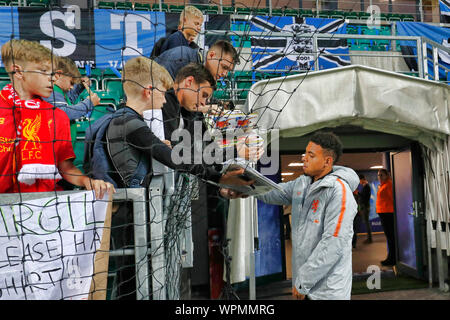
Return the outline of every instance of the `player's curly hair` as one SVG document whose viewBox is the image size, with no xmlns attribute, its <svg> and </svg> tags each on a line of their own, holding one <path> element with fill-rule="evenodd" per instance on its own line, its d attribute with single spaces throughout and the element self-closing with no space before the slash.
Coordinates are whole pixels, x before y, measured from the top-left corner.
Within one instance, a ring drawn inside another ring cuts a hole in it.
<svg viewBox="0 0 450 320">
<path fill-rule="evenodd" d="M 339 159 L 343 152 L 343 145 L 339 138 L 335 134 L 331 132 L 326 132 L 320 131 L 315 133 L 311 136 L 310 141 L 316 144 L 321 146 L 327 153 L 328 151 L 333 160 L 334 165 Z"/>
</svg>

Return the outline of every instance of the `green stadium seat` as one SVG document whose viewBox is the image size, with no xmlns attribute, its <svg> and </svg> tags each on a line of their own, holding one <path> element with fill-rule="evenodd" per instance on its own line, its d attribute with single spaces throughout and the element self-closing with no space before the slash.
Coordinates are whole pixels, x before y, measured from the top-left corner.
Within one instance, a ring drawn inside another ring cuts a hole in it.
<svg viewBox="0 0 450 320">
<path fill-rule="evenodd" d="M 269 8 L 256 8 L 254 12 L 255 15 L 264 16 L 268 16 L 270 15 L 270 11 Z"/>
<path fill-rule="evenodd" d="M 290 9 L 288 8 L 284 10 L 284 15 L 287 16 L 293 16 L 295 17 L 299 15 L 299 11 L 295 9 Z"/>
<path fill-rule="evenodd" d="M 236 9 L 236 14 L 241 15 L 245 15 L 252 14 L 252 10 L 251 8 L 247 8 L 239 7 L 237 8 Z"/>
<path fill-rule="evenodd" d="M 133 10 L 133 6 L 132 2 L 116 2 L 115 8 L 118 10 L 129 10 L 127 11 Z"/>
<path fill-rule="evenodd" d="M 30 0 L 32 1 L 28 2 L 28 6 L 33 7 L 49 7 L 50 3 L 50 0 Z"/>
<path fill-rule="evenodd" d="M 358 13 L 356 12 L 345 12 L 344 15 L 345 19 L 355 19 L 353 20 L 359 19 Z"/>
<path fill-rule="evenodd" d="M 401 21 L 402 19 L 401 20 L 401 15 L 397 14 L 388 14 L 386 15 L 389 22 L 390 21 Z"/>
<path fill-rule="evenodd" d="M 105 102 L 103 101 L 98 105 L 94 107 L 94 109 L 90 117 L 91 124 L 93 123 L 92 122 L 98 119 L 104 115 L 110 113 L 115 112 L 113 111 L 117 109 L 115 104 L 111 102 L 106 98 L 105 97 Z M 97 94 L 101 95 L 103 94 L 98 94 L 101 92 L 97 92 Z"/>
<path fill-rule="evenodd" d="M 402 15 L 402 21 L 409 21 L 413 22 L 415 21 L 414 16 L 410 15 Z"/>
<path fill-rule="evenodd" d="M 387 14 L 381 13 L 378 18 L 379 20 L 384 21 L 388 21 L 388 19 Z"/>
<path fill-rule="evenodd" d="M 115 4 L 116 3 L 112 2 L 99 1 L 98 4 L 98 8 L 101 9 L 115 9 Z"/>
<path fill-rule="evenodd" d="M 283 9 L 279 8 L 273 8 L 272 11 L 272 16 L 283 16 Z"/>
<path fill-rule="evenodd" d="M 345 19 L 345 15 L 344 12 L 338 11 L 332 11 L 331 15 L 330 16 L 331 18 L 338 19 Z"/>
<path fill-rule="evenodd" d="M 211 6 L 208 6 L 206 10 L 203 12 L 206 14 L 218 14 L 219 12 L 219 7 L 214 5 L 209 5 Z"/>
<path fill-rule="evenodd" d="M 184 10 L 184 6 L 182 5 L 170 5 L 169 8 L 169 12 L 174 13 L 180 13 Z"/>
<path fill-rule="evenodd" d="M 147 3 L 137 3 L 137 1 L 134 5 L 134 10 L 137 11 L 151 11 L 151 5 Z"/>
<path fill-rule="evenodd" d="M 0 6 L 9 6 L 9 1 L 0 1 Z"/>
<path fill-rule="evenodd" d="M 124 93 L 121 80 L 120 79 L 116 80 L 107 79 L 104 83 L 105 85 L 105 90 L 110 94 L 119 96 L 120 100 L 122 97 L 123 99 Z"/>
<path fill-rule="evenodd" d="M 1 80 L 0 83 L 0 90 L 4 88 L 3 87 L 12 82 L 8 80 Z"/>
<path fill-rule="evenodd" d="M 300 11 L 299 9 L 299 16 L 302 17 L 313 17 L 315 16 L 313 11 L 311 10 L 305 10 L 301 9 Z"/>
<path fill-rule="evenodd" d="M 19 6 L 19 1 L 11 1 L 10 3 L 9 1 L 9 6 Z M 20 0 L 20 5 L 23 6 L 27 6 L 28 4 L 26 0 L 22 0 L 21 2 Z"/>
<path fill-rule="evenodd" d="M 358 12 L 358 18 L 361 20 L 367 20 L 371 15 L 370 13 L 364 12 Z"/>
<path fill-rule="evenodd" d="M 222 7 L 222 10 L 223 14 L 227 14 L 232 15 L 230 14 L 235 14 L 236 11 L 234 7 Z"/>
<path fill-rule="evenodd" d="M 330 18 L 332 14 L 332 11 L 320 11 L 318 15 L 319 18 Z"/>
</svg>

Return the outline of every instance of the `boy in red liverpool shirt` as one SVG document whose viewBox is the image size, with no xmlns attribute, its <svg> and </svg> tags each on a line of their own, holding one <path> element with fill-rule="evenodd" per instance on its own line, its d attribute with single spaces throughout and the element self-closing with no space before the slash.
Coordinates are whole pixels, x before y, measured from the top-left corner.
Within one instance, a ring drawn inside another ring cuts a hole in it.
<svg viewBox="0 0 450 320">
<path fill-rule="evenodd" d="M 93 180 L 86 176 L 77 168 L 73 164 L 74 154 L 71 142 L 69 119 L 63 111 L 44 101 L 41 97 L 49 97 L 53 89 L 53 56 L 51 51 L 36 42 L 25 40 L 11 40 L 2 46 L 2 61 L 13 82 L 0 90 L 0 192 L 35 192 L 58 191 L 63 189 L 56 183 L 63 178 L 72 184 L 94 190 L 97 198 L 101 199 L 106 192 L 113 189 L 112 185 L 101 180 Z"/>
</svg>

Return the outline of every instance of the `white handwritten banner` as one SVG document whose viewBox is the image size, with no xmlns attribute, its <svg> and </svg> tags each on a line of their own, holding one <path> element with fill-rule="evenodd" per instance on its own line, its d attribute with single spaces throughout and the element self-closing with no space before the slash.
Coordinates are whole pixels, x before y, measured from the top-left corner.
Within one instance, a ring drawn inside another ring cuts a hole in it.
<svg viewBox="0 0 450 320">
<path fill-rule="evenodd" d="M 107 201 L 94 201 L 93 192 L 87 191 L 73 194 L 35 200 L 25 201 L 21 204 L 6 206 L 0 206 L 0 300 L 48 300 L 71 299 L 76 300 L 87 299 L 94 270 L 94 257 L 96 250 L 100 248 L 107 205 Z"/>
</svg>

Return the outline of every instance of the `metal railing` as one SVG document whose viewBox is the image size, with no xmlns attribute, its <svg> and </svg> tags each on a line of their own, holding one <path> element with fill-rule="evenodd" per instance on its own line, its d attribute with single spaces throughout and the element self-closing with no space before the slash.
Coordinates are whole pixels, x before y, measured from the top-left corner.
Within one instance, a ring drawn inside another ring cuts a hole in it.
<svg viewBox="0 0 450 320">
<path fill-rule="evenodd" d="M 117 189 L 112 199 L 113 203 L 133 202 L 132 216 L 133 218 L 134 242 L 127 247 L 109 251 L 109 257 L 115 257 L 134 256 L 136 292 L 136 300 L 153 300 L 180 299 L 179 284 L 180 277 L 172 274 L 173 278 L 167 278 L 168 269 L 179 270 L 176 265 L 184 258 L 183 267 L 193 267 L 192 227 L 189 221 L 183 225 L 182 237 L 166 232 L 166 219 L 172 213 L 168 210 L 173 207 L 172 199 L 175 192 L 175 172 L 153 160 L 153 169 L 158 173 L 153 177 L 149 188 L 135 188 Z M 60 196 L 76 193 L 80 191 L 60 191 L 56 192 L 47 192 L 12 194 L 2 194 L 0 198 L 0 205 L 11 205 L 17 203 L 49 197 Z M 173 236 L 179 243 L 175 245 L 176 249 L 167 254 L 167 240 Z M 115 273 L 108 272 L 108 276 L 113 281 L 111 299 L 116 299 L 115 293 L 117 286 Z M 190 220 L 190 201 L 188 201 L 188 205 L 183 208 Z M 178 194 L 179 199 L 190 200 L 190 195 Z M 111 228 L 117 227 L 112 224 Z M 180 176 L 179 181 L 184 177 Z"/>
<path fill-rule="evenodd" d="M 312 56 L 314 63 L 311 71 L 317 71 L 322 69 L 321 63 L 319 57 L 325 57 L 329 56 L 334 57 L 381 57 L 389 59 L 397 59 L 412 58 L 416 59 L 418 67 L 418 71 L 394 71 L 400 73 L 413 74 L 424 79 L 439 81 L 449 83 L 449 69 L 438 61 L 438 50 L 450 54 L 450 48 L 447 48 L 442 45 L 424 37 L 414 36 L 370 35 L 342 34 L 307 33 L 297 34 L 290 32 L 275 32 L 269 31 L 265 32 L 253 31 L 237 31 L 209 30 L 207 34 L 218 35 L 230 35 L 242 37 L 255 37 L 260 39 L 281 38 L 285 38 L 290 41 L 301 38 L 311 42 L 312 48 L 309 52 L 302 52 L 297 55 Z M 317 41 L 328 39 L 337 40 L 342 39 L 359 41 L 361 40 L 386 41 L 390 41 L 390 52 L 396 52 L 397 42 L 401 41 L 411 43 L 417 54 L 410 54 L 386 55 L 381 50 L 379 54 L 366 53 L 359 51 L 356 53 L 349 50 L 349 54 L 334 54 L 321 52 Z M 239 71 L 270 72 L 276 72 L 281 73 L 297 72 L 301 73 L 310 71 L 293 68 L 285 70 L 281 69 L 265 69 L 259 70 L 253 68 L 253 62 L 251 59 L 252 52 L 246 52 L 241 48 L 236 48 L 240 51 L 241 59 L 245 61 L 244 65 L 239 67 Z M 243 91 L 249 91 L 250 89 L 237 88 L 237 80 L 231 76 L 229 89 L 232 99 L 236 100 L 240 103 L 238 96 Z M 292 55 L 296 52 L 286 52 L 282 50 L 279 52 L 264 52 L 265 55 L 273 55 L 277 54 Z M 445 71 L 445 79 L 439 79 L 439 68 Z M 428 61 L 432 61 L 434 73 L 430 73 L 428 69 Z M 429 57 L 427 53 L 427 46 L 432 48 L 433 56 Z M 255 78 L 253 82 L 258 81 Z M 245 81 L 253 81 L 249 79 Z"/>
</svg>

